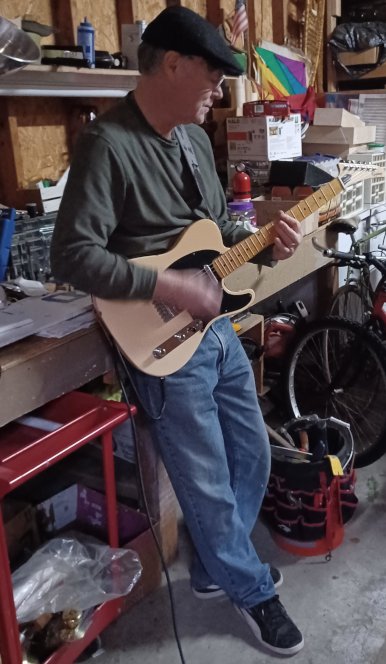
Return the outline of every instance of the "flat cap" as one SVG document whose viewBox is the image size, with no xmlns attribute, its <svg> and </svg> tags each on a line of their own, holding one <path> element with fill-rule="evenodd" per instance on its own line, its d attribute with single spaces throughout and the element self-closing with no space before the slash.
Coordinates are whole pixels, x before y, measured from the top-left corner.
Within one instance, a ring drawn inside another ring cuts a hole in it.
<svg viewBox="0 0 386 664">
<path fill-rule="evenodd" d="M 142 36 L 142 41 L 161 49 L 175 51 L 185 55 L 194 55 L 203 57 L 210 66 L 223 70 L 225 74 L 233 76 L 240 76 L 243 72 L 226 41 L 212 24 L 190 9 L 180 6 L 171 6 L 162 11 L 155 19 L 148 24 Z"/>
</svg>

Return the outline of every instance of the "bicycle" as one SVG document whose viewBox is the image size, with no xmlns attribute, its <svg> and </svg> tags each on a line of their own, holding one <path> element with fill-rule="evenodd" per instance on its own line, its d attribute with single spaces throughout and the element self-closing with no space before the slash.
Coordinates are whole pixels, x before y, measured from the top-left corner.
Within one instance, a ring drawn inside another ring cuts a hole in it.
<svg viewBox="0 0 386 664">
<path fill-rule="evenodd" d="M 380 285 L 376 287 L 373 308 L 365 324 L 338 317 L 328 317 L 298 326 L 297 334 L 288 353 L 283 371 L 283 382 L 285 395 L 290 412 L 296 417 L 314 413 L 323 418 L 332 416 L 350 424 L 354 442 L 356 467 L 362 467 L 374 462 L 386 451 L 386 348 L 374 330 L 379 322 L 386 330 L 386 265 L 381 260 L 379 267 L 383 270 Z M 322 247 L 314 242 L 315 247 L 327 257 L 337 259 L 346 265 L 348 260 L 357 266 L 370 262 L 377 266 L 380 259 L 367 255 L 355 255 L 350 252 L 342 252 Z"/>
<path fill-rule="evenodd" d="M 329 228 L 351 235 L 352 240 L 349 252 L 340 252 L 339 258 L 336 253 L 332 256 L 339 260 L 333 264 L 339 267 L 348 266 L 345 284 L 338 288 L 332 300 L 330 311 L 330 315 L 338 315 L 362 323 L 370 322 L 370 326 L 384 338 L 386 330 L 386 325 L 382 318 L 382 293 L 385 289 L 386 280 L 384 262 L 386 255 L 386 246 L 380 244 L 375 252 L 369 250 L 371 240 L 382 234 L 386 237 L 386 224 L 377 224 L 376 228 L 358 239 L 354 239 L 354 234 L 357 227 L 350 219 L 345 220 L 337 220 L 331 223 Z M 381 276 L 376 285 L 372 285 L 374 272 L 371 268 L 379 270 Z"/>
</svg>

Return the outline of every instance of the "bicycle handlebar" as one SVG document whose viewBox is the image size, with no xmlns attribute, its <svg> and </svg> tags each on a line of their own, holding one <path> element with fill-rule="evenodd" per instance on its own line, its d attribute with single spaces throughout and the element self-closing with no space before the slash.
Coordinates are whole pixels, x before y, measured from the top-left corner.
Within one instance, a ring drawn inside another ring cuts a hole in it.
<svg viewBox="0 0 386 664">
<path fill-rule="evenodd" d="M 365 264 L 374 266 L 377 269 L 384 275 L 386 275 L 386 257 L 375 257 L 371 252 L 367 252 L 364 254 L 356 254 L 352 251 L 348 252 L 344 252 L 321 246 L 313 237 L 312 242 L 314 247 L 323 254 L 323 256 L 336 260 L 339 266 L 348 266 L 360 268 Z"/>
</svg>

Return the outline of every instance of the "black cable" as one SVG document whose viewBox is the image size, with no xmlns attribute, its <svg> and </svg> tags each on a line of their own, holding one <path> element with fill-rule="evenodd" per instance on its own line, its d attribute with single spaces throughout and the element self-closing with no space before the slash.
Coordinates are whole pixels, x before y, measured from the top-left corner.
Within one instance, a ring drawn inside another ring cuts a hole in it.
<svg viewBox="0 0 386 664">
<path fill-rule="evenodd" d="M 140 460 L 141 454 L 134 418 L 130 418 L 132 429 L 136 453 L 139 484 L 141 494 L 141 498 L 148 520 L 150 528 L 160 559 L 163 571 L 166 579 L 170 603 L 172 621 L 174 634 L 180 657 L 181 664 L 186 664 L 178 632 L 174 596 L 170 577 L 161 547 L 156 534 L 152 521 L 146 495 L 142 467 Z M 121 374 L 121 369 L 125 371 L 125 376 L 129 379 L 131 387 L 141 407 L 143 406 L 132 380 L 125 361 L 119 348 L 111 337 L 107 335 L 106 329 L 104 330 L 112 347 L 115 369 L 125 402 L 129 408 L 130 403 L 124 380 Z M 165 404 L 163 403 L 160 413 L 155 419 L 161 417 Z"/>
</svg>

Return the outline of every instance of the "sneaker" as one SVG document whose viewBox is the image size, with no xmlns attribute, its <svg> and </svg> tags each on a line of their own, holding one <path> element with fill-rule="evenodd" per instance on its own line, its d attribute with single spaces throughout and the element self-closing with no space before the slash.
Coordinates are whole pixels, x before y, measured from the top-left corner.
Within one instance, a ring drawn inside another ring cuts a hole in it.
<svg viewBox="0 0 386 664">
<path fill-rule="evenodd" d="M 195 596 L 200 599 L 209 599 L 221 597 L 225 596 L 225 591 L 221 589 L 218 585 L 213 584 L 204 588 L 196 588 L 192 587 L 192 591 Z M 270 571 L 271 575 L 275 588 L 277 588 L 281 586 L 283 582 L 283 576 L 280 570 L 270 565 Z"/>
<path fill-rule="evenodd" d="M 236 610 L 242 615 L 257 638 L 268 649 L 276 654 L 287 655 L 293 655 L 302 649 L 304 644 L 302 634 L 290 618 L 279 600 L 279 596 L 275 595 L 274 597 L 247 609 L 235 605 Z"/>
</svg>

